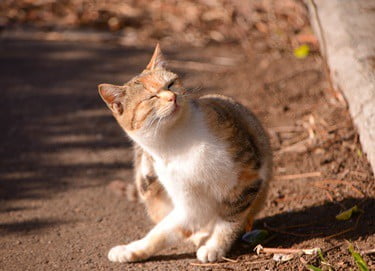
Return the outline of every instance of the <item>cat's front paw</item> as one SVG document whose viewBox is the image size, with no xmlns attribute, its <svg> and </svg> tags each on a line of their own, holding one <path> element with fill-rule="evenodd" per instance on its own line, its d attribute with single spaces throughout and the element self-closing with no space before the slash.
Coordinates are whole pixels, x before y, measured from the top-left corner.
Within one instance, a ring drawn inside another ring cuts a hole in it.
<svg viewBox="0 0 375 271">
<path fill-rule="evenodd" d="M 197 252 L 197 259 L 202 262 L 204 263 L 211 262 L 215 262 L 221 260 L 224 255 L 225 257 L 225 251 L 222 249 L 217 247 L 204 245 L 200 247 Z"/>
<path fill-rule="evenodd" d="M 137 244 L 138 243 L 134 242 L 133 243 L 126 245 L 121 245 L 111 248 L 108 254 L 108 259 L 112 262 L 134 262 L 143 260 L 147 258 L 148 257 L 144 251 L 138 248 L 137 249 Z"/>
</svg>

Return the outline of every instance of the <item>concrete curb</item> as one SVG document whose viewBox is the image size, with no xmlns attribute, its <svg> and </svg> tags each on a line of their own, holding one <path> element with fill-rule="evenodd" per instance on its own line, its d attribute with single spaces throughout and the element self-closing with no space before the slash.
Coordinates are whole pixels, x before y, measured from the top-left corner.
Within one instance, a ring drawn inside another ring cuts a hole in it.
<svg viewBox="0 0 375 271">
<path fill-rule="evenodd" d="M 375 172 L 375 1 L 363 0 L 309 0 L 305 2 L 309 5 L 310 18 L 313 28 L 319 39 L 322 52 L 326 57 L 331 74 L 331 78 L 335 87 L 342 91 L 349 105 L 349 111 L 358 130 L 362 146 L 372 167 Z"/>
</svg>

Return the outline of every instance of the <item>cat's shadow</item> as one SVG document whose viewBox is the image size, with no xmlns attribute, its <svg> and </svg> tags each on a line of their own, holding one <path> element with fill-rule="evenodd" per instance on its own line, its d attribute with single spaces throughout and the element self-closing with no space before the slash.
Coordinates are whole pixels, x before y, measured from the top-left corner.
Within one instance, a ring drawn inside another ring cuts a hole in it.
<svg viewBox="0 0 375 271">
<path fill-rule="evenodd" d="M 150 261 L 156 262 L 167 261 L 172 261 L 183 260 L 194 259 L 196 256 L 197 255 L 193 252 L 189 253 L 185 253 L 173 254 L 162 255 L 164 254 L 153 256 L 153 257 L 148 260 Z"/>
<path fill-rule="evenodd" d="M 282 213 L 256 220 L 253 229 L 268 229 L 271 239 L 263 246 L 274 247 L 280 247 L 287 248 L 305 241 L 317 238 L 322 238 L 325 243 L 322 247 L 331 247 L 330 240 L 339 239 L 355 240 L 369 236 L 375 233 L 375 198 L 369 198 L 359 199 L 353 198 L 348 198 L 338 202 L 328 202 L 324 204 L 315 206 L 307 207 L 300 210 Z M 189 253 L 172 254 L 164 255 L 158 255 L 148 260 L 157 262 L 195 259 L 195 252 Z M 244 255 L 253 253 L 254 246 L 250 246 L 238 239 L 233 246 L 228 256 L 234 258 Z M 346 221 L 338 221 L 335 217 L 339 212 L 343 210 L 343 206 L 349 208 L 357 204 L 363 211 L 363 213 L 353 215 L 352 218 Z M 334 235 L 342 232 L 352 227 L 356 227 L 351 231 L 335 236 Z M 270 227 L 276 231 L 269 230 Z"/>
<path fill-rule="evenodd" d="M 324 204 L 305 208 L 297 211 L 285 212 L 271 216 L 265 217 L 255 221 L 253 229 L 265 229 L 269 231 L 269 241 L 263 246 L 288 248 L 305 241 L 317 238 L 321 238 L 324 242 L 323 246 L 331 247 L 331 240 L 340 240 L 345 239 L 354 241 L 360 238 L 365 238 L 375 233 L 375 198 L 369 198 L 357 199 L 355 198 L 347 198 L 338 202 L 328 202 Z M 253 247 L 246 244 L 239 239 L 234 245 L 229 255 L 233 257 L 251 253 L 253 252 Z M 343 207 L 350 208 L 357 204 L 364 212 L 355 214 L 349 220 L 343 221 L 336 220 L 336 215 L 343 211 Z M 344 233 L 347 229 L 353 229 Z"/>
</svg>

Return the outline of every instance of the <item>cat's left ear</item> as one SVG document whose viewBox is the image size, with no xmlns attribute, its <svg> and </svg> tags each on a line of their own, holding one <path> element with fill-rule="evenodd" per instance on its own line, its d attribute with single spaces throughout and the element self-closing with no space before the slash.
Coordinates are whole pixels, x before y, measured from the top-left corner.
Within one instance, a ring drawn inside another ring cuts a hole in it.
<svg viewBox="0 0 375 271">
<path fill-rule="evenodd" d="M 125 90 L 123 86 L 119 86 L 108 84 L 100 84 L 98 87 L 99 93 L 102 98 L 110 109 L 115 113 L 120 115 L 122 114 L 124 110 L 123 106 L 122 99 L 125 95 Z"/>
<path fill-rule="evenodd" d="M 165 68 L 166 64 L 166 61 L 161 51 L 159 43 L 158 43 L 155 48 L 153 55 L 149 63 L 146 68 L 146 70 L 162 69 Z"/>
</svg>

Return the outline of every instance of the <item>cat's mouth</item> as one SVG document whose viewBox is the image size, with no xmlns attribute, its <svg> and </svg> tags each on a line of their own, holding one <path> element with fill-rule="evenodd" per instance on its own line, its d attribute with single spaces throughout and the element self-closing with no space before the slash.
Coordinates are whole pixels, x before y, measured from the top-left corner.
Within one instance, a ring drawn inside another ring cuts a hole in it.
<svg viewBox="0 0 375 271">
<path fill-rule="evenodd" d="M 176 103 L 174 103 L 172 109 L 171 107 L 168 111 L 170 112 L 167 112 L 162 116 L 161 117 L 162 120 L 167 121 L 175 117 L 179 112 L 181 108 L 179 107 L 181 106 Z"/>
<path fill-rule="evenodd" d="M 170 114 L 171 115 L 175 114 L 176 113 L 180 110 L 180 106 L 176 103 L 174 104 L 174 108 Z"/>
<path fill-rule="evenodd" d="M 162 119 L 167 120 L 171 118 L 172 118 L 177 115 L 178 111 L 180 110 L 180 106 L 176 104 L 175 105 L 174 103 L 173 108 L 170 109 L 168 113 L 163 116 Z"/>
</svg>

